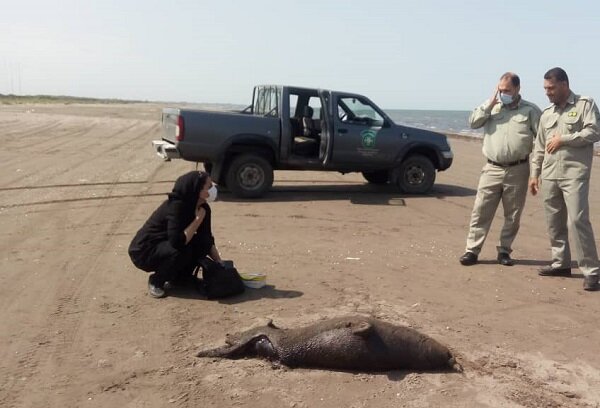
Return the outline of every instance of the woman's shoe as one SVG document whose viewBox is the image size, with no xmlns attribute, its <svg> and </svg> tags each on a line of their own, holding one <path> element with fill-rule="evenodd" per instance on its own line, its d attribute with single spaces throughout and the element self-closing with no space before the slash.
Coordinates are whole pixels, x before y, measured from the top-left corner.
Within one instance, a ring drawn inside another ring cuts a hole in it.
<svg viewBox="0 0 600 408">
<path fill-rule="evenodd" d="M 158 298 L 162 298 L 166 296 L 166 292 L 164 288 L 157 286 L 156 286 L 152 283 L 150 279 L 149 278 L 148 285 L 148 293 L 151 297 Z"/>
</svg>

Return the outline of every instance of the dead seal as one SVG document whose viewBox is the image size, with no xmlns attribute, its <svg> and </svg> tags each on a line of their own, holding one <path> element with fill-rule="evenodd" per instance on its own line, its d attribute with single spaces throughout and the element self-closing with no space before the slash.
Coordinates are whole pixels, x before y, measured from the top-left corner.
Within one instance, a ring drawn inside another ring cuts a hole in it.
<svg viewBox="0 0 600 408">
<path fill-rule="evenodd" d="M 226 345 L 218 348 L 200 351 L 196 357 L 214 357 L 234 359 L 245 357 L 262 357 L 289 367 L 305 367 L 357 371 L 384 371 L 402 369 L 422 370 L 451 369 L 462 372 L 462 367 L 456 361 L 449 349 L 430 337 L 408 327 L 395 325 L 371 317 L 353 316 L 325 320 L 306 327 L 294 329 L 282 329 L 275 326 L 271 321 L 266 325 L 233 335 L 227 335 Z"/>
</svg>

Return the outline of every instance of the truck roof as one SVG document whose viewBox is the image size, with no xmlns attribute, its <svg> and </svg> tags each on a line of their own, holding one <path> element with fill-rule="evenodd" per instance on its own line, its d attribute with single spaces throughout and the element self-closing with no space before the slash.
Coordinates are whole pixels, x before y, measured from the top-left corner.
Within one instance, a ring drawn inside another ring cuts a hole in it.
<svg viewBox="0 0 600 408">
<path fill-rule="evenodd" d="M 369 98 L 364 95 L 353 92 L 349 92 L 329 89 L 319 88 L 311 88 L 307 87 L 290 85 L 272 84 L 261 84 L 255 86 L 255 88 L 268 87 L 286 88 L 291 90 L 298 91 L 320 92 L 322 91 L 331 93 L 333 92 L 338 93 L 342 93 L 347 95 L 361 97 L 370 100 Z"/>
</svg>

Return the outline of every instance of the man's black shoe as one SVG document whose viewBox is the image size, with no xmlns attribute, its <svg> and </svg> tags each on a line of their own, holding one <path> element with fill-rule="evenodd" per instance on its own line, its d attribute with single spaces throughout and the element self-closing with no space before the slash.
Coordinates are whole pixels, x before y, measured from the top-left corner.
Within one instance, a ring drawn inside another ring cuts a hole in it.
<svg viewBox="0 0 600 408">
<path fill-rule="evenodd" d="M 475 254 L 471 252 L 467 252 L 462 256 L 461 256 L 459 260 L 462 265 L 466 266 L 470 266 L 476 264 L 478 260 L 478 256 Z"/>
<path fill-rule="evenodd" d="M 499 253 L 497 259 L 498 263 L 505 266 L 512 266 L 514 265 L 514 261 L 513 260 L 508 253 Z"/>
<path fill-rule="evenodd" d="M 571 268 L 554 268 L 551 266 L 545 266 L 547 267 L 543 267 L 538 270 L 538 274 L 541 276 L 557 276 L 570 277 L 571 275 Z"/>
<path fill-rule="evenodd" d="M 589 291 L 596 291 L 600 289 L 599 276 L 597 275 L 589 275 L 584 277 L 583 288 L 584 290 Z"/>
</svg>

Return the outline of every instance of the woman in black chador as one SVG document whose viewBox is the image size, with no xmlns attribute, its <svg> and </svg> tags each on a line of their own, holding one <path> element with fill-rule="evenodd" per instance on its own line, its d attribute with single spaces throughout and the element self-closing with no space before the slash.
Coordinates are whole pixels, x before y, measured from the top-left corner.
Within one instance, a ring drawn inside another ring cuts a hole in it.
<svg viewBox="0 0 600 408">
<path fill-rule="evenodd" d="M 221 263 L 221 258 L 215 244 L 211 229 L 211 210 L 208 203 L 216 198 L 217 191 L 207 172 L 192 171 L 183 175 L 176 180 L 172 192 L 168 194 L 168 199 L 159 206 L 136 234 L 129 247 L 129 254 L 135 266 L 147 272 L 155 272 L 150 275 L 148 283 L 149 294 L 157 299 L 166 296 L 165 287 L 166 281 L 171 285 L 188 285 L 196 280 L 193 276 L 193 272 L 199 261 L 208 256 L 214 261 Z"/>
</svg>

